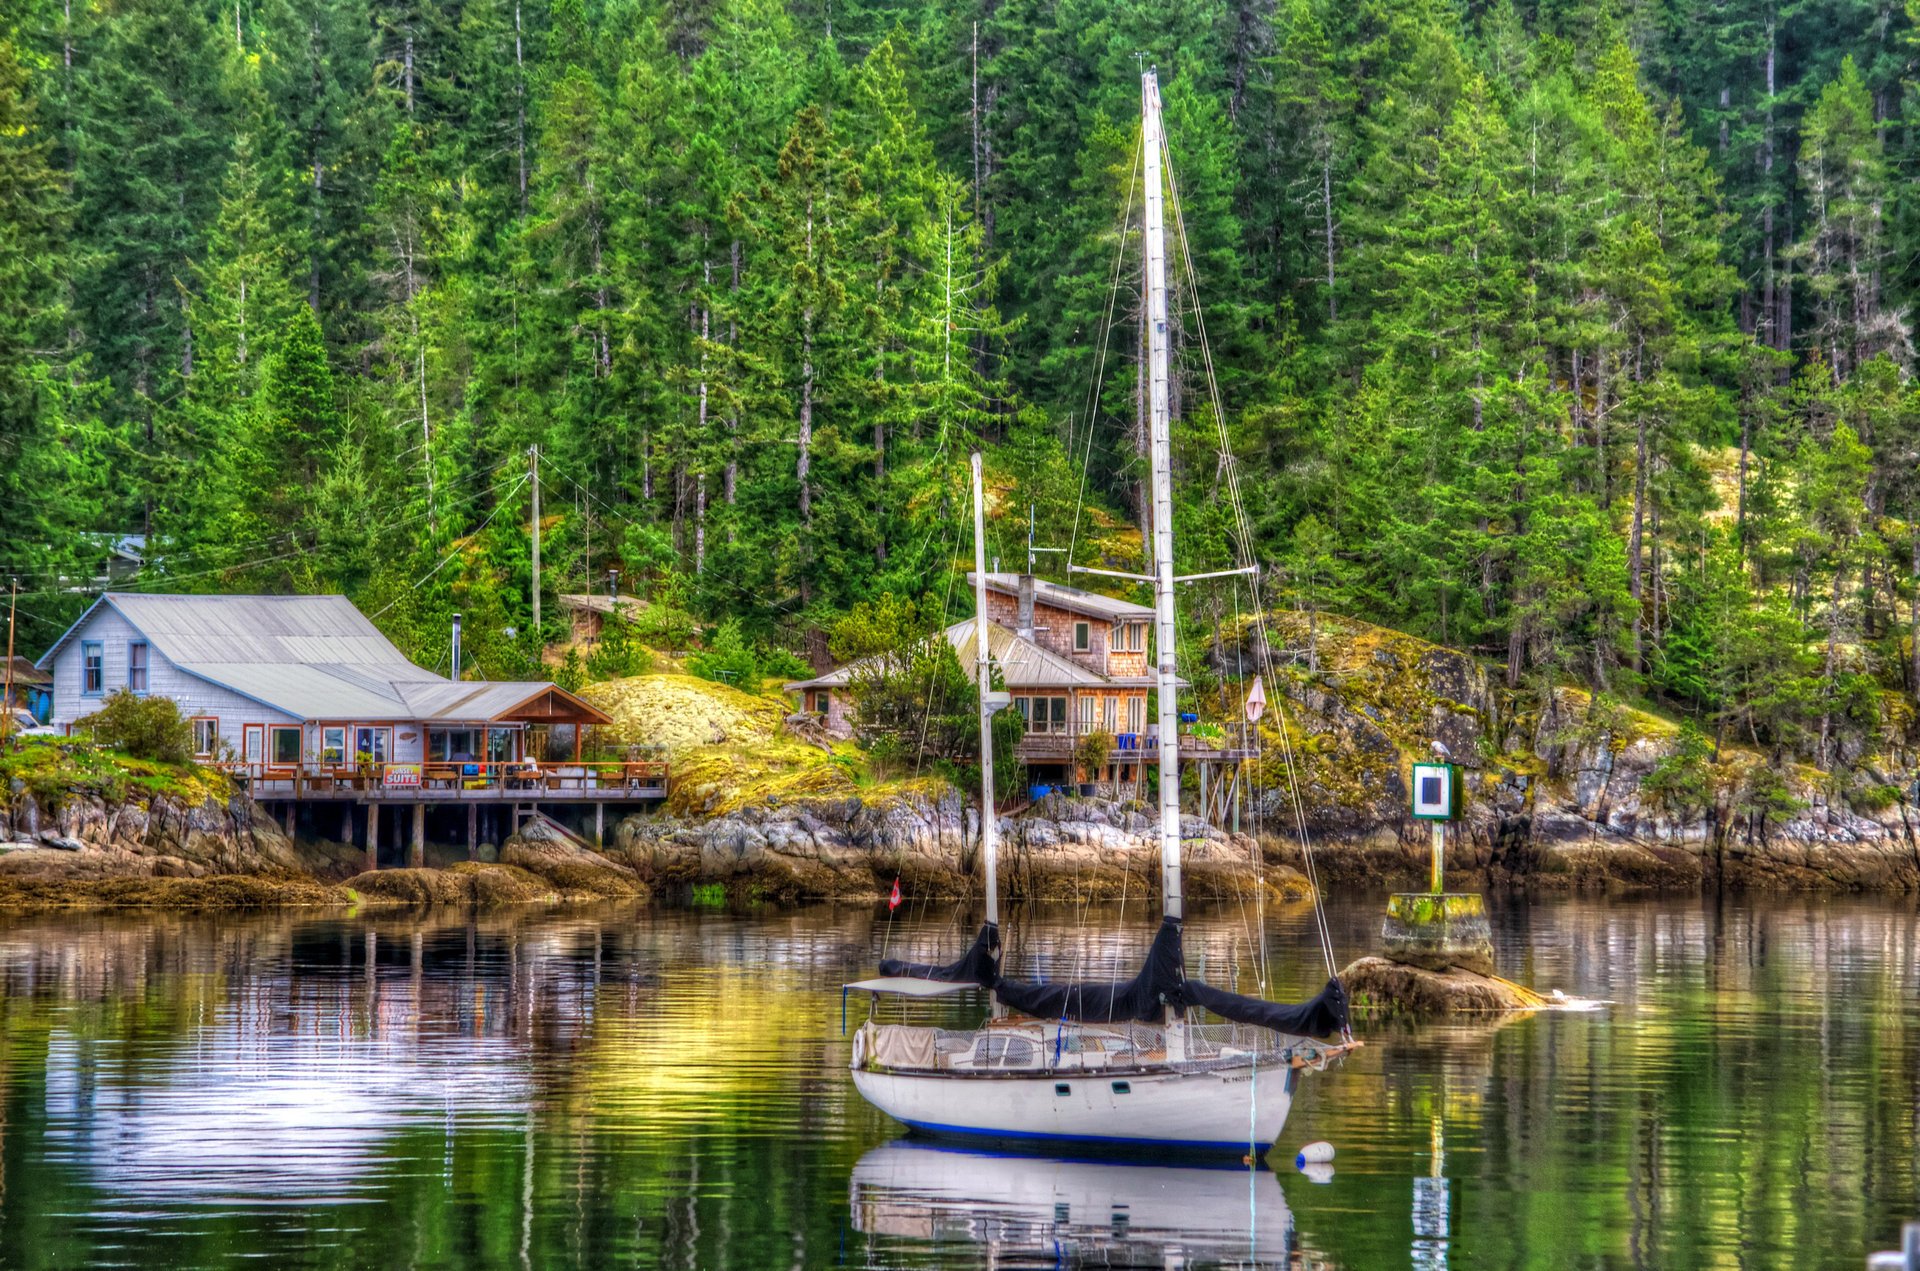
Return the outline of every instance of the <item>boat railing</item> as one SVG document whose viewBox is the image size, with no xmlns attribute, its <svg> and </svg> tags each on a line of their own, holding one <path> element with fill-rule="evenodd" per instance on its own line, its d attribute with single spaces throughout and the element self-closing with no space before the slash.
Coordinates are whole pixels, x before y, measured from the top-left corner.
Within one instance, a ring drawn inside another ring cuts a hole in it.
<svg viewBox="0 0 1920 1271">
<path fill-rule="evenodd" d="M 1182 1041 L 1170 1053 L 1167 1027 L 1131 1022 L 1093 1024 L 1058 1021 L 1000 1021 L 980 1029 L 958 1030 L 871 1022 L 858 1043 L 859 1062 L 898 1071 L 1046 1073 L 1148 1068 L 1186 1072 L 1264 1066 L 1275 1063 L 1319 1063 L 1336 1049 L 1312 1039 L 1276 1033 L 1260 1027 L 1223 1022 L 1184 1025 Z"/>
</svg>

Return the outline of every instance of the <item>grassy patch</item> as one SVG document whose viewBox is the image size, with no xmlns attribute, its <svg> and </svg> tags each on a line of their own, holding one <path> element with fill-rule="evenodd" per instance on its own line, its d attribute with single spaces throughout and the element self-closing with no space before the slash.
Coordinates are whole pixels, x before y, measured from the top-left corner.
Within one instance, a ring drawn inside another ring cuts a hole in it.
<svg viewBox="0 0 1920 1271">
<path fill-rule="evenodd" d="M 149 801 L 163 795 L 194 806 L 211 799 L 224 801 L 232 795 L 231 782 L 220 772 L 190 764 L 177 765 L 135 758 L 86 742 L 60 738 L 26 738 L 0 755 L 0 789 L 11 791 L 16 780 L 44 811 L 55 812 L 75 794 L 87 792 L 114 802 L 131 798 Z"/>
</svg>

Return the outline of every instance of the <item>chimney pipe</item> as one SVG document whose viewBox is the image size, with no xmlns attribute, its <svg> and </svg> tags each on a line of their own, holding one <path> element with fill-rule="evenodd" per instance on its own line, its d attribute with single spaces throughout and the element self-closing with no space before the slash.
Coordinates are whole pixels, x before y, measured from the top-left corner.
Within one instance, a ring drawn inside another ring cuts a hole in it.
<svg viewBox="0 0 1920 1271">
<path fill-rule="evenodd" d="M 1030 571 L 1019 576 L 1017 606 L 1016 631 L 1023 638 L 1031 640 L 1034 634 L 1035 576 Z"/>
<path fill-rule="evenodd" d="M 451 650 L 451 673 L 450 678 L 456 681 L 460 679 L 461 672 L 462 616 L 457 611 L 452 617 Z"/>
<path fill-rule="evenodd" d="M 616 569 L 609 569 L 607 573 L 609 598 L 618 599 L 618 579 L 620 571 Z"/>
</svg>

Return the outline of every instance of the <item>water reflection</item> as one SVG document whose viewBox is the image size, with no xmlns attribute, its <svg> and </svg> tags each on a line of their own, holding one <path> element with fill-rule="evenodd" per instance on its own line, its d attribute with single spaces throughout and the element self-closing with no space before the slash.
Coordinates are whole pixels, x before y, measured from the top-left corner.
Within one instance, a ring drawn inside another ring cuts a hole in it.
<svg viewBox="0 0 1920 1271">
<path fill-rule="evenodd" d="M 987 1266 L 1022 1264 L 1393 1266 L 1854 1267 L 1920 1208 L 1920 931 L 1910 902 L 1548 899 L 1495 905 L 1495 946 L 1516 979 L 1616 1002 L 1604 1012 L 1441 1027 L 1373 1026 L 1354 1061 L 1304 1080 L 1279 1160 L 1314 1138 L 1337 1145 L 1337 1175 L 1321 1187 L 1296 1174 L 1091 1162 L 981 1161 L 908 1143 L 849 1088 L 838 984 L 869 969 L 882 945 L 915 956 L 946 950 L 975 915 L 840 908 L 742 915 L 628 907 L 467 915 L 75 915 L 0 918 L 0 1266 L 214 1265 L 267 1259 L 284 1266 L 536 1266 L 620 1262 L 686 1268 Z M 1057 974 L 1135 964 L 1151 933 L 1134 907 L 1014 913 L 1010 957 Z M 1259 927 L 1230 909 L 1192 915 L 1190 948 L 1213 979 L 1255 987 Z M 1317 988 L 1305 911 L 1267 915 L 1275 996 Z M 1378 927 L 1378 902 L 1346 899 L 1332 910 L 1338 948 L 1357 951 Z"/>
<path fill-rule="evenodd" d="M 1201 1263 L 1244 1268 L 1296 1267 L 1297 1242 L 1291 1214 L 1276 1178 L 1264 1168 L 1212 1168 L 976 1151 L 904 1139 L 874 1148 L 862 1157 L 851 1174 L 851 1204 L 854 1228 L 869 1237 L 888 1237 L 941 1247 L 960 1246 L 994 1267 L 1084 1265 L 1179 1268 Z"/>
</svg>

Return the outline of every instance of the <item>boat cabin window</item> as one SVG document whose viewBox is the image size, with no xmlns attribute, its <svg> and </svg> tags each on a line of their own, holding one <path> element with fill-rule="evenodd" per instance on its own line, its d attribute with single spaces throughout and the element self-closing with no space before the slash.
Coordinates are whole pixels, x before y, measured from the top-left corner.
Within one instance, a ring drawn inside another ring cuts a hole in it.
<svg viewBox="0 0 1920 1271">
<path fill-rule="evenodd" d="M 1016 1036 L 989 1036 L 981 1040 L 980 1056 L 989 1066 L 1022 1067 L 1032 1063 L 1034 1059 L 1034 1047 L 1028 1039 Z"/>
</svg>

